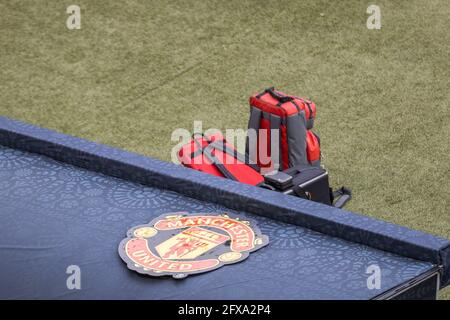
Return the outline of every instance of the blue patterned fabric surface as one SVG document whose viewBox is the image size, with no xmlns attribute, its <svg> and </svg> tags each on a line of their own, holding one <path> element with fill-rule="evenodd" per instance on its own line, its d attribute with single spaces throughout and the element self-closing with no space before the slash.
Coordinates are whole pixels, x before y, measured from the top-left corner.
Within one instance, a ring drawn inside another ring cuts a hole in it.
<svg viewBox="0 0 450 320">
<path fill-rule="evenodd" d="M 61 163 L 41 155 L 32 154 L 0 146 L 0 284 L 0 298 L 116 298 L 153 299 L 367 299 L 423 273 L 432 267 L 431 263 L 417 261 L 355 243 L 332 237 L 298 226 L 242 212 L 232 211 L 214 203 L 193 199 L 174 192 L 145 186 Z M 244 262 L 224 267 L 213 272 L 189 276 L 186 280 L 158 279 L 139 275 L 126 267 L 117 254 L 117 245 L 130 227 L 148 222 L 160 214 L 177 211 L 231 213 L 256 220 L 262 232 L 270 237 L 270 245 L 254 253 Z M 77 265 L 81 268 L 82 290 L 67 290 L 65 269 L 70 265 Z M 373 263 L 382 269 L 381 290 L 368 290 L 366 268 Z"/>
<path fill-rule="evenodd" d="M 442 285 L 448 284 L 450 273 L 450 241 L 379 220 L 305 200 L 211 176 L 168 163 L 81 139 L 65 135 L 0 116 L 0 144 L 27 151 L 44 154 L 55 159 L 109 175 L 150 186 L 157 186 L 156 192 L 166 193 L 160 189 L 171 190 L 192 198 L 201 203 L 223 206 L 237 210 L 271 218 L 281 222 L 314 230 L 325 234 L 387 251 L 404 256 L 444 266 Z"/>
</svg>

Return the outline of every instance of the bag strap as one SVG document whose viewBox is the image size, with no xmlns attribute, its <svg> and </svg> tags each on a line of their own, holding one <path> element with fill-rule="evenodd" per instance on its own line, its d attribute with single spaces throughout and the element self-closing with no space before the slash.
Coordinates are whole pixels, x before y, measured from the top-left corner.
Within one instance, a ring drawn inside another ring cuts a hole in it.
<svg viewBox="0 0 450 320">
<path fill-rule="evenodd" d="M 235 149 L 230 148 L 226 146 L 226 139 L 222 138 L 221 142 L 217 140 L 211 141 L 207 136 L 202 133 L 193 133 L 192 137 L 196 144 L 199 149 L 191 154 L 191 158 L 197 156 L 201 154 L 205 148 L 203 148 L 200 144 L 195 138 L 196 134 L 202 137 L 208 142 L 208 147 L 210 146 L 213 148 L 223 152 L 233 157 L 239 161 L 247 165 L 256 171 L 260 173 L 260 167 L 255 164 L 250 163 L 249 155 L 247 153 L 241 154 Z"/>
<path fill-rule="evenodd" d="M 190 156 L 196 156 L 202 153 L 216 166 L 223 175 L 230 179 L 238 181 L 238 180 L 212 153 L 213 149 L 221 151 L 231 156 L 250 167 L 254 170 L 259 173 L 261 168 L 255 164 L 251 164 L 249 158 L 248 154 L 240 154 L 237 150 L 230 148 L 226 146 L 226 140 L 222 139 L 220 142 L 216 140 L 212 142 L 207 136 L 202 133 L 198 133 L 192 135 L 194 141 L 198 148 L 199 149 Z M 208 143 L 208 147 L 203 147 L 195 138 L 196 135 L 199 135 L 205 139 Z"/>
<path fill-rule="evenodd" d="M 217 168 L 226 178 L 236 181 L 238 181 L 238 179 L 225 167 L 223 163 L 220 163 L 219 159 L 212 154 L 212 149 L 211 145 L 208 145 L 204 150 L 204 154 Z"/>
<path fill-rule="evenodd" d="M 214 148 L 209 143 L 208 146 L 204 148 L 203 147 L 195 138 L 195 134 L 193 135 L 194 143 L 197 145 L 198 149 L 202 151 L 202 152 L 205 156 L 212 164 L 216 166 L 219 171 L 227 178 L 235 181 L 239 181 L 222 163 L 220 163 L 219 159 L 212 154 L 212 149 Z M 210 141 L 204 134 L 200 134 L 209 142 L 210 143 Z"/>
<path fill-rule="evenodd" d="M 255 164 L 251 164 L 250 162 L 249 155 L 247 154 L 243 154 L 239 153 L 236 149 L 232 149 L 226 146 L 226 141 L 224 138 L 221 142 L 217 141 L 217 140 L 209 144 L 209 145 L 218 150 L 224 152 L 229 155 L 233 157 L 239 161 L 247 165 L 253 169 L 258 172 L 260 172 L 260 168 Z"/>
<path fill-rule="evenodd" d="M 307 101 L 303 99 L 304 102 L 307 106 L 309 110 L 310 115 L 309 119 L 313 119 L 313 112 L 310 102 Z"/>
<path fill-rule="evenodd" d="M 352 199 L 352 193 L 351 189 L 345 187 L 341 187 L 341 188 L 332 192 L 332 198 L 333 206 L 339 208 L 343 208 L 346 203 Z"/>
</svg>

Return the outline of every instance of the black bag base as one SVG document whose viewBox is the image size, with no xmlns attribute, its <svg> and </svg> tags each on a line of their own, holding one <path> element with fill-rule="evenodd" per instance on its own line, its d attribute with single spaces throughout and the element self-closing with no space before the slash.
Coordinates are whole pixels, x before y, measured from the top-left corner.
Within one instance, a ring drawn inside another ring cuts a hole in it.
<svg viewBox="0 0 450 320">
<path fill-rule="evenodd" d="M 324 169 L 320 167 L 310 166 L 297 166 L 288 169 L 281 172 L 277 171 L 271 172 L 265 175 L 265 183 L 277 191 L 281 192 L 288 195 L 292 195 L 307 199 L 324 204 L 341 208 L 351 199 L 351 190 L 347 188 L 343 187 L 335 191 L 330 188 L 328 172 Z"/>
</svg>

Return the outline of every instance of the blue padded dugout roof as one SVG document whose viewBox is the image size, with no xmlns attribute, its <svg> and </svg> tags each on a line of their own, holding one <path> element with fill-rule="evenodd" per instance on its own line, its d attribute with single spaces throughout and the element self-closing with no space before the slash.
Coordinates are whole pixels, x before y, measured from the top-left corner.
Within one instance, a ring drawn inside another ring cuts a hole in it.
<svg viewBox="0 0 450 320">
<path fill-rule="evenodd" d="M 177 193 L 182 197 L 191 197 L 199 200 L 199 210 L 210 210 L 211 203 L 217 204 L 216 209 L 224 207 L 239 211 L 244 211 L 276 220 L 277 226 L 288 228 L 289 224 L 298 226 L 307 233 L 315 234 L 315 232 L 353 242 L 425 262 L 425 264 L 417 263 L 427 269 L 427 263 L 443 266 L 442 287 L 450 283 L 450 241 L 445 239 L 343 210 L 305 200 L 211 176 L 173 164 L 153 159 L 100 144 L 69 136 L 0 116 L 0 144 L 9 148 L 3 147 L 0 151 L 6 156 L 11 148 L 39 154 L 79 167 L 148 186 L 169 190 L 167 196 L 172 195 L 171 191 Z M 38 165 L 45 165 L 48 159 L 34 158 Z M 17 211 L 17 207 L 8 208 L 10 215 Z M 124 235 L 127 227 L 121 226 Z M 169 210 L 171 207 L 165 207 L 160 210 Z"/>
</svg>

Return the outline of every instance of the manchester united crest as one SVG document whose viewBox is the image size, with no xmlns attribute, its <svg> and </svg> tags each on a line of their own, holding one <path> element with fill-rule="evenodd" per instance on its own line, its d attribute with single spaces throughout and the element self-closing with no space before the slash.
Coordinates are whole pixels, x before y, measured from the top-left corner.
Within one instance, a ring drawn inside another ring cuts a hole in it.
<svg viewBox="0 0 450 320">
<path fill-rule="evenodd" d="M 169 213 L 156 218 L 147 224 L 134 227 L 127 232 L 127 238 L 123 239 L 119 246 L 119 253 L 121 257 L 127 264 L 129 268 L 143 274 L 154 276 L 171 276 L 175 278 L 183 278 L 189 275 L 211 271 L 227 264 L 237 263 L 246 259 L 250 253 L 267 245 L 269 241 L 267 236 L 262 235 L 255 223 L 247 219 L 233 218 L 226 214 L 207 214 Z"/>
</svg>

